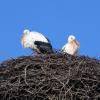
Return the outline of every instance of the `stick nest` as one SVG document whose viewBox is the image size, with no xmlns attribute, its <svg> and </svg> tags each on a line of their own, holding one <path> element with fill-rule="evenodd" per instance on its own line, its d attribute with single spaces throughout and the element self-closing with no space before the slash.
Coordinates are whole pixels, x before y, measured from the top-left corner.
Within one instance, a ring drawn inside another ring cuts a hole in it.
<svg viewBox="0 0 100 100">
<path fill-rule="evenodd" d="M 0 100 L 99 100 L 100 98 L 100 61 L 96 59 L 87 57 L 85 56 L 76 56 L 76 57 L 65 54 L 66 55 L 62 54 L 58 53 L 58 54 L 41 55 L 31 56 L 22 56 L 15 59 L 11 59 L 0 64 Z"/>
</svg>

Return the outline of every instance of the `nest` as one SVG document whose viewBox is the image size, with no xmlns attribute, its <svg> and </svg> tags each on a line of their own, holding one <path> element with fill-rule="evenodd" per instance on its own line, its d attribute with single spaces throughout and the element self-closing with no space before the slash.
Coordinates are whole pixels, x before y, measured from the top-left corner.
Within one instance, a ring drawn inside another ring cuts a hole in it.
<svg viewBox="0 0 100 100">
<path fill-rule="evenodd" d="M 100 61 L 96 59 L 87 57 L 85 56 L 76 56 L 76 57 L 65 54 L 66 55 L 62 54 L 58 53 L 60 54 L 39 55 L 33 56 L 25 56 L 19 57 L 15 59 L 11 59 L 8 61 L 2 62 L 0 65 L 0 100 L 99 100 L 100 98 Z"/>
</svg>

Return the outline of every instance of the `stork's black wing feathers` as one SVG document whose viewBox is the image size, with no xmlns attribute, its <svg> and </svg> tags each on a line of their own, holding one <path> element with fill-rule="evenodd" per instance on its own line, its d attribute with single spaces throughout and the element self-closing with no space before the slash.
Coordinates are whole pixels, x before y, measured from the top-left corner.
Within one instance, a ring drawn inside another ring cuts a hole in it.
<svg viewBox="0 0 100 100">
<path fill-rule="evenodd" d="M 49 53 L 53 53 L 52 45 L 49 43 L 39 41 L 35 41 L 34 44 L 38 46 L 37 47 L 40 51 L 40 52 L 45 54 L 46 53 L 51 54 Z"/>
<path fill-rule="evenodd" d="M 46 36 L 46 40 L 47 39 L 50 44 L 51 42 Z"/>
</svg>

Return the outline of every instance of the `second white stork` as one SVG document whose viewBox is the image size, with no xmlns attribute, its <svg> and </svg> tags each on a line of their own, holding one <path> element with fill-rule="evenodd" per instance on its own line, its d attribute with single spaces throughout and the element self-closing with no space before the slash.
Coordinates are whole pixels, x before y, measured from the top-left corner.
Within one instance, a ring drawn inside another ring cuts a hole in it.
<svg viewBox="0 0 100 100">
<path fill-rule="evenodd" d="M 68 37 L 68 43 L 67 43 L 62 47 L 61 52 L 66 53 L 67 53 L 74 56 L 77 55 L 78 49 L 80 46 L 79 42 L 76 40 L 75 36 L 71 35 Z"/>
</svg>

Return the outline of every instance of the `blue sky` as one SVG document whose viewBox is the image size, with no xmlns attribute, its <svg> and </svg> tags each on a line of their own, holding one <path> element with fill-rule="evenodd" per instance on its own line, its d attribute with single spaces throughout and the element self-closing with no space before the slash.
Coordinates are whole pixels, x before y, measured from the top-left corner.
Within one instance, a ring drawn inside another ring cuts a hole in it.
<svg viewBox="0 0 100 100">
<path fill-rule="evenodd" d="M 100 0 L 0 0 L 0 61 L 2 61 L 12 57 L 13 58 L 24 55 L 29 55 L 32 53 L 29 49 L 25 49 L 21 47 L 20 41 L 22 34 L 23 30 L 25 29 L 29 29 L 35 31 L 41 32 L 42 33 L 50 39 L 52 44 L 54 48 L 59 49 L 66 43 L 68 35 L 72 34 L 76 36 L 76 37 L 80 43 L 81 46 L 79 50 L 81 56 L 82 55 L 87 55 L 91 57 L 93 57 L 100 58 Z"/>
</svg>

